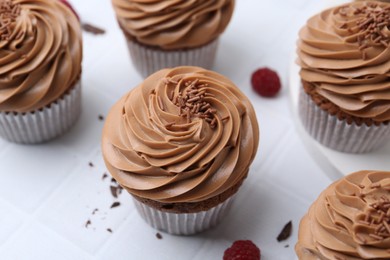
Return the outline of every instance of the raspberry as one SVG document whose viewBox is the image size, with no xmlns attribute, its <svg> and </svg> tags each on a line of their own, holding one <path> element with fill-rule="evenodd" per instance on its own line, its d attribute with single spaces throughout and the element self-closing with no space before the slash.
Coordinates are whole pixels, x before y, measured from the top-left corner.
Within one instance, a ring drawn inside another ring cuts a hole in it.
<svg viewBox="0 0 390 260">
<path fill-rule="evenodd" d="M 70 10 L 74 13 L 78 20 L 80 20 L 80 19 L 77 13 L 70 3 L 66 0 L 58 0 L 61 2 L 69 8 L 70 8 Z"/>
<path fill-rule="evenodd" d="M 231 247 L 227 249 L 224 253 L 223 260 L 260 260 L 260 250 L 252 241 L 248 240 L 238 240 L 233 243 Z"/>
<path fill-rule="evenodd" d="M 252 86 L 255 91 L 260 95 L 266 97 L 272 97 L 276 95 L 279 91 L 281 87 L 280 79 L 279 78 L 278 74 L 274 71 L 268 68 L 260 68 L 253 73 L 251 79 Z"/>
</svg>

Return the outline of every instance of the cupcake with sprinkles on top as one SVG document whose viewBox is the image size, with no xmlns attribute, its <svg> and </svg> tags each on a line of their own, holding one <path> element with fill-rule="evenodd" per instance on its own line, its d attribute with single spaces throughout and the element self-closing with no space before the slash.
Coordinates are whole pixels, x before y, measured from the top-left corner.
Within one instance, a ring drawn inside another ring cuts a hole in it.
<svg viewBox="0 0 390 260">
<path fill-rule="evenodd" d="M 360 153 L 372 151 L 390 139 L 390 3 L 374 1 L 357 1 L 328 9 L 310 18 L 299 34 L 300 38 L 298 45 L 298 62 L 301 67 L 300 75 L 302 80 L 302 86 L 299 104 L 300 116 L 304 126 L 311 136 L 327 147 L 343 152 Z"/>
<path fill-rule="evenodd" d="M 81 31 L 79 21 L 71 10 L 59 0 L 0 0 L 0 36 L 0 136 L 12 142 L 25 143 L 38 143 L 47 141 L 64 133 L 74 124 L 80 113 L 81 91 L 80 86 L 82 51 Z"/>
<path fill-rule="evenodd" d="M 102 137 L 102 152 L 107 169 L 120 185 L 130 193 L 141 216 L 153 227 L 173 234 L 184 235 L 194 234 L 215 226 L 227 213 L 235 194 L 244 182 L 257 151 L 259 139 L 259 131 L 255 112 L 248 98 L 226 77 L 199 67 L 177 67 L 156 72 L 146 79 L 139 85 L 121 98 L 111 109 L 106 120 Z"/>
<path fill-rule="evenodd" d="M 381 260 L 390 259 L 390 172 L 386 171 L 360 171 L 351 174 L 335 182 L 323 191 L 318 198 L 312 205 L 300 222 L 298 240 L 295 250 L 300 260 L 355 260 L 364 259 Z"/>
</svg>

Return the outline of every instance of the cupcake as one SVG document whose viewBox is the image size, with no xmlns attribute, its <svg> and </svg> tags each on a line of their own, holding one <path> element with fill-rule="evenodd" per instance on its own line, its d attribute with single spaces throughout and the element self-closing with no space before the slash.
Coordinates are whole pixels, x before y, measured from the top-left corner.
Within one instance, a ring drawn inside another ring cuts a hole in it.
<svg viewBox="0 0 390 260">
<path fill-rule="evenodd" d="M 76 17 L 70 9 L 58 0 L 0 0 L 1 33 L 0 48 L 0 136 L 10 141 L 20 143 L 38 143 L 47 141 L 66 132 L 75 122 L 80 112 L 80 106 L 81 94 L 80 85 L 82 50 L 81 34 L 80 25 Z"/>
<path fill-rule="evenodd" d="M 247 97 L 228 79 L 214 72 L 197 67 L 179 67 L 158 71 L 150 76 L 142 83 L 122 97 L 112 108 L 107 117 L 103 131 L 102 142 L 102 152 L 106 166 L 115 180 L 132 195 L 137 209 L 143 218 L 152 226 L 160 230 L 179 235 L 188 235 L 203 231 L 217 224 L 227 212 L 234 196 L 248 174 L 249 167 L 254 158 L 258 148 L 259 132 L 255 112 Z"/>
<path fill-rule="evenodd" d="M 126 38 L 131 58 L 135 67 L 144 78 L 161 69 L 186 65 L 203 67 L 207 69 L 211 69 L 214 63 L 217 49 L 219 36 L 226 28 L 231 18 L 234 7 L 234 0 L 219 0 L 215 1 L 205 0 L 175 0 L 171 1 L 145 0 L 112 0 L 115 12 L 120 26 Z"/>
<path fill-rule="evenodd" d="M 298 62 L 301 67 L 300 75 L 302 82 L 299 104 L 299 112 L 304 126 L 310 135 L 322 144 L 332 149 L 344 152 L 361 153 L 371 151 L 390 139 L 390 19 L 390 3 L 371 1 L 360 1 L 346 4 L 326 10 L 309 19 L 306 25 L 300 31 L 300 39 L 298 43 Z"/>
<path fill-rule="evenodd" d="M 390 259 L 390 172 L 378 171 L 360 171 L 349 175 L 332 184 L 324 191 L 320 195 L 310 208 L 308 212 L 301 221 L 299 228 L 299 235 L 295 250 L 300 260 L 315 260 L 319 259 L 324 260 L 328 259 L 337 260 L 341 259 L 346 260 L 371 259 Z"/>
</svg>

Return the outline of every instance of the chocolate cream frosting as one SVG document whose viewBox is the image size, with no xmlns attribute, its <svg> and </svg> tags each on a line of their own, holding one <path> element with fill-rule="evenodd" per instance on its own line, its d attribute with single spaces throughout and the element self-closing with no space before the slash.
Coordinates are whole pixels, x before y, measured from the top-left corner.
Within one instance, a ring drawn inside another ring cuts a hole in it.
<svg viewBox="0 0 390 260">
<path fill-rule="evenodd" d="M 136 39 L 139 42 L 146 45 L 158 47 L 166 50 L 175 49 L 192 48 L 201 46 L 207 44 L 218 37 L 226 28 L 231 18 L 234 7 L 234 0 L 130 0 L 112 0 L 113 5 L 120 25 L 125 32 Z"/>
<path fill-rule="evenodd" d="M 362 118 L 369 118 L 381 123 L 390 119 L 390 3 L 371 1 L 359 1 L 332 8 L 324 11 L 309 19 L 307 23 L 299 33 L 300 39 L 298 43 L 298 62 L 302 69 L 300 73 L 302 80 L 313 85 L 317 93 L 337 106 L 346 114 Z"/>
<path fill-rule="evenodd" d="M 56 0 L 0 0 L 1 23 L 7 25 L 1 27 L 0 32 L 1 36 L 0 41 L 0 111 L 13 112 L 27 112 L 42 108 L 50 104 L 59 98 L 77 82 L 81 72 L 82 48 L 80 24 L 76 17 L 68 7 Z"/>
<path fill-rule="evenodd" d="M 337 260 L 341 259 L 346 260 L 369 259 L 390 259 L 390 172 L 378 171 L 360 171 L 345 177 L 331 185 L 324 191 L 320 195 L 310 208 L 308 212 L 301 221 L 299 229 L 299 235 L 298 242 L 295 249 L 300 260 L 328 259 Z"/>
<path fill-rule="evenodd" d="M 135 88 L 120 99 L 112 108 L 107 117 L 103 131 L 102 150 L 105 163 L 109 171 L 122 187 L 135 196 L 163 203 L 198 202 L 219 195 L 244 179 L 257 151 L 259 139 L 259 131 L 255 112 L 248 98 L 228 79 L 214 72 L 197 67 L 179 67 L 172 69 L 166 69 L 156 72 Z"/>
</svg>

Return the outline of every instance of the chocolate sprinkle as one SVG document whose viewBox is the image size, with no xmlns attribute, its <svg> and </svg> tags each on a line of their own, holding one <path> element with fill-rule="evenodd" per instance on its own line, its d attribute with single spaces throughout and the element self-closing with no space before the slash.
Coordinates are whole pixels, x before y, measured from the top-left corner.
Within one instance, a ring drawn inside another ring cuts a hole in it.
<svg viewBox="0 0 390 260">
<path fill-rule="evenodd" d="M 82 25 L 81 25 L 83 30 L 87 32 L 91 33 L 95 35 L 98 35 L 105 34 L 105 30 L 89 23 L 82 23 Z"/>
<path fill-rule="evenodd" d="M 292 221 L 289 221 L 283 228 L 279 235 L 277 237 L 277 241 L 280 242 L 285 240 L 289 238 L 291 234 L 292 230 Z"/>
<path fill-rule="evenodd" d="M 94 167 L 94 164 L 91 162 L 89 162 L 89 166 L 92 167 Z"/>
<path fill-rule="evenodd" d="M 93 216 L 98 210 L 99 209 L 95 208 L 92 213 Z"/>
<path fill-rule="evenodd" d="M 360 220 L 359 223 L 368 226 L 371 232 L 367 235 L 374 240 L 379 241 L 390 238 L 390 199 L 386 197 L 382 196 L 382 197 L 378 199 L 375 203 L 372 203 L 365 213 L 364 221 Z M 359 238 L 365 245 L 368 241 L 362 236 L 365 235 L 361 233 L 356 235 L 357 237 L 359 234 Z M 381 187 L 380 183 L 375 183 L 370 186 L 370 188 L 379 188 Z"/>
<path fill-rule="evenodd" d="M 157 239 L 162 239 L 163 238 L 161 234 L 158 232 L 156 234 Z"/>
<path fill-rule="evenodd" d="M 1 40 L 9 40 L 9 37 L 12 35 L 15 24 L 17 18 L 20 14 L 21 13 L 21 9 L 19 4 L 14 4 L 12 1 L 8 0 L 4 0 L 0 2 L 0 34 Z"/>
<path fill-rule="evenodd" d="M 104 116 L 102 115 L 98 115 L 98 119 L 101 121 L 105 120 L 104 119 Z"/>
<path fill-rule="evenodd" d="M 102 176 L 102 180 L 106 179 L 108 177 L 107 173 L 104 173 Z"/>
<path fill-rule="evenodd" d="M 113 233 L 112 229 L 108 228 L 106 230 L 111 233 Z"/>
<path fill-rule="evenodd" d="M 111 206 L 110 209 L 111 207 L 111 209 L 119 206 L 122 204 L 119 202 L 114 202 Z"/>
<path fill-rule="evenodd" d="M 204 88 L 208 86 L 208 84 L 200 82 L 199 78 L 192 81 L 187 81 L 183 82 L 185 89 L 176 93 L 168 95 L 171 99 L 170 99 L 179 109 L 179 116 L 186 118 L 186 123 L 191 123 L 193 117 L 203 118 L 207 123 L 209 123 L 211 128 L 215 128 L 217 124 L 217 111 L 211 107 L 210 103 L 206 101 L 205 97 L 208 96 Z M 166 78 L 162 80 L 166 85 L 173 84 L 179 84 L 179 82 L 174 81 L 170 78 Z"/>
<path fill-rule="evenodd" d="M 360 15 L 360 18 L 356 20 L 356 23 L 350 25 L 349 29 L 346 23 L 342 25 L 341 29 L 347 29 L 352 33 L 358 33 L 358 37 L 357 40 L 359 45 L 359 49 L 362 53 L 362 58 L 365 59 L 367 58 L 367 54 L 364 50 L 367 48 L 374 46 L 382 45 L 387 49 L 390 45 L 390 36 L 386 33 L 390 28 L 390 7 L 384 7 L 379 4 L 375 3 L 366 3 L 363 7 L 354 9 L 353 15 Z M 340 9 L 340 14 L 345 13 L 347 7 L 342 8 L 344 9 Z"/>
</svg>

